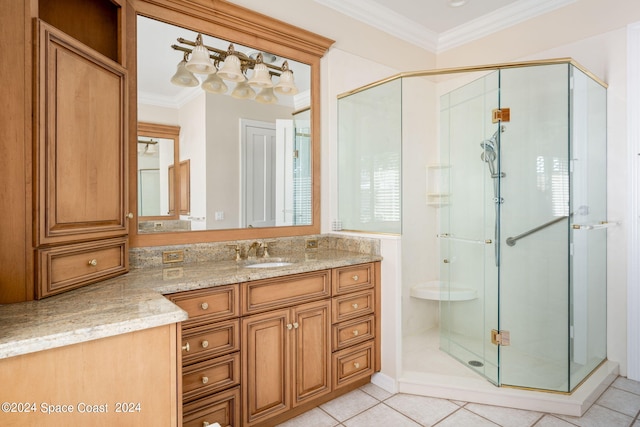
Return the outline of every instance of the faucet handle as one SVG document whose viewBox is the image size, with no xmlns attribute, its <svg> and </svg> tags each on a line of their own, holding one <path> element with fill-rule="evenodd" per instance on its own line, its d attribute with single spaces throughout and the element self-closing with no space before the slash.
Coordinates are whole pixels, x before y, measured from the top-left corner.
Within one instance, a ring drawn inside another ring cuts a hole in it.
<svg viewBox="0 0 640 427">
<path fill-rule="evenodd" d="M 275 240 L 272 240 L 268 241 L 264 241 L 263 244 L 263 258 L 267 258 L 271 256 L 270 255 L 268 251 L 269 244 L 274 243 L 277 241 Z"/>
<path fill-rule="evenodd" d="M 227 244 L 226 246 L 234 249 L 235 251 L 235 259 L 236 261 L 240 261 L 241 260 L 240 251 L 240 245 L 238 244 Z"/>
</svg>

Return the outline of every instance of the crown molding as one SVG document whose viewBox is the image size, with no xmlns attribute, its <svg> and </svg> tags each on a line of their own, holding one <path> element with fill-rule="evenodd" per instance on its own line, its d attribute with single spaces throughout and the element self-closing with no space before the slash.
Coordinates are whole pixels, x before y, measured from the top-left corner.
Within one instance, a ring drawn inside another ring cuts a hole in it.
<svg viewBox="0 0 640 427">
<path fill-rule="evenodd" d="M 536 17 L 575 2 L 579 0 L 521 0 L 473 20 L 451 30 L 438 34 L 391 10 L 374 2 L 363 2 L 359 0 L 314 0 L 318 3 L 333 9 L 341 13 L 433 53 L 439 53 L 467 43 L 507 28 L 529 19 Z"/>
<path fill-rule="evenodd" d="M 450 30 L 440 34 L 438 38 L 437 49 L 438 53 L 454 48 L 497 32 L 538 16 L 545 14 L 578 1 L 579 0 L 520 0 L 486 15 L 482 16 Z"/>
<path fill-rule="evenodd" d="M 407 18 L 389 9 L 374 2 L 364 2 L 360 0 L 314 0 L 318 3 L 335 10 L 341 13 L 387 33 L 400 39 L 406 41 L 431 52 L 435 52 L 437 48 L 438 38 L 438 34 Z"/>
</svg>

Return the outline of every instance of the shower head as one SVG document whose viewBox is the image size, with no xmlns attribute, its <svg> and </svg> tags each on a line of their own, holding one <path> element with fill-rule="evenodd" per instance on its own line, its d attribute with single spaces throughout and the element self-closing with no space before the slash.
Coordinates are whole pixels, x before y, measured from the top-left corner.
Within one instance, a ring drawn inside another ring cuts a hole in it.
<svg viewBox="0 0 640 427">
<path fill-rule="evenodd" d="M 495 161 L 497 157 L 497 153 L 496 150 L 498 146 L 498 135 L 500 130 L 497 130 L 492 136 L 491 138 L 483 141 L 480 144 L 483 150 L 481 154 L 481 160 L 487 163 L 489 168 L 490 173 L 492 177 L 496 177 L 495 165 Z"/>
</svg>

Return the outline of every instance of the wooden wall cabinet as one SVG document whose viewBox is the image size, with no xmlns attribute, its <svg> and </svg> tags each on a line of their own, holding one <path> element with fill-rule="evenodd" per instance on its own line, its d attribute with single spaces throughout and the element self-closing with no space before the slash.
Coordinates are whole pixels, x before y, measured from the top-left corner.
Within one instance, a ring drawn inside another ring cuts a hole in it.
<svg viewBox="0 0 640 427">
<path fill-rule="evenodd" d="M 182 368 L 183 421 L 185 426 L 200 426 L 217 421 L 222 426 L 263 426 L 274 425 L 355 388 L 368 381 L 373 372 L 380 370 L 379 338 L 380 334 L 380 262 L 291 275 L 169 295 L 170 299 L 189 313 L 189 320 L 182 323 Z"/>
<path fill-rule="evenodd" d="M 15 76 L 25 77 L 19 86 L 22 96 L 19 102 L 9 102 L 8 116 L 13 118 L 6 130 L 10 136 L 3 144 L 3 151 L 14 164 L 7 171 L 9 182 L 22 184 L 4 186 L 0 193 L 3 200 L 11 200 L 12 210 L 1 226 L 4 244 L 0 251 L 1 265 L 12 265 L 11 273 L 0 276 L 0 303 L 20 302 L 48 296 L 124 273 L 128 270 L 128 177 L 126 141 L 128 117 L 127 104 L 127 73 L 122 65 L 125 61 L 125 0 L 36 0 L 20 3 L 20 7 L 11 8 L 3 3 L 1 12 L 3 29 L 22 38 L 21 53 L 1 62 L 12 65 L 0 68 L 0 76 L 5 81 L 16 81 Z M 3 38 L 1 51 L 8 47 Z M 110 241 L 110 251 L 102 244 Z M 4 233 L 6 227 L 12 227 L 11 233 Z M 100 246 L 92 247 L 91 242 L 100 242 Z"/>
</svg>

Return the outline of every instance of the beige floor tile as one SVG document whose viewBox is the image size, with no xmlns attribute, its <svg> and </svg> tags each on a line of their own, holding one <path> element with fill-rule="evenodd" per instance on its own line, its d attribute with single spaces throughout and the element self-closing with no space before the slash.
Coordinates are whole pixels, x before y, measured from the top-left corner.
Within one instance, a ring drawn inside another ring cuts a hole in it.
<svg viewBox="0 0 640 427">
<path fill-rule="evenodd" d="M 533 426 L 543 415 L 543 413 L 524 410 L 502 407 L 492 406 L 472 403 L 468 403 L 464 408 L 494 422 L 503 427 L 526 427 Z"/>
<path fill-rule="evenodd" d="M 461 408 L 437 424 L 435 425 L 439 427 L 496 427 L 496 424 L 464 408 Z"/>
<path fill-rule="evenodd" d="M 624 377 L 618 377 L 612 385 L 612 387 L 636 394 L 640 395 L 640 382 L 628 379 Z"/>
<path fill-rule="evenodd" d="M 605 407 L 595 404 L 581 417 L 573 417 L 561 415 L 554 415 L 557 417 L 565 420 L 575 425 L 582 427 L 630 427 L 633 418 Z"/>
<path fill-rule="evenodd" d="M 338 421 L 319 408 L 315 408 L 277 426 L 282 427 L 334 427 L 338 425 Z"/>
<path fill-rule="evenodd" d="M 640 411 L 640 395 L 615 388 L 608 388 L 597 401 L 597 404 L 635 418 Z"/>
<path fill-rule="evenodd" d="M 575 427 L 575 425 L 568 422 L 560 419 L 552 415 L 547 414 L 542 417 L 535 425 L 535 427 Z"/>
<path fill-rule="evenodd" d="M 420 427 L 420 425 L 396 411 L 387 406 L 383 403 L 380 403 L 373 407 L 344 422 L 346 427 L 414 427 Z"/>
<path fill-rule="evenodd" d="M 386 399 L 392 396 L 393 394 L 371 383 L 369 383 L 359 388 L 361 390 L 375 398 L 381 401 Z"/>
<path fill-rule="evenodd" d="M 384 403 L 394 409 L 425 426 L 435 425 L 439 421 L 459 409 L 459 406 L 447 400 L 406 394 L 398 394 L 387 399 Z"/>
<path fill-rule="evenodd" d="M 358 389 L 355 390 L 326 403 L 320 406 L 320 408 L 339 421 L 342 422 L 366 410 L 379 403 L 379 401 L 368 394 Z"/>
</svg>

